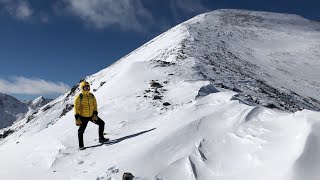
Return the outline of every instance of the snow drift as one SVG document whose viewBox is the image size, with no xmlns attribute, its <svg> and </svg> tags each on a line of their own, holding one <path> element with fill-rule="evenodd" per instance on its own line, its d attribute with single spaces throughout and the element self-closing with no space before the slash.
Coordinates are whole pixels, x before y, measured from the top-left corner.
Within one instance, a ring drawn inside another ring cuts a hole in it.
<svg viewBox="0 0 320 180">
<path fill-rule="evenodd" d="M 320 162 L 317 157 L 320 148 L 319 119 L 319 90 L 320 24 L 295 15 L 235 10 L 218 10 L 198 16 L 167 31 L 107 68 L 86 78 L 91 84 L 98 102 L 99 116 L 106 121 L 106 133 L 111 140 L 109 144 L 99 145 L 97 141 L 97 125 L 89 124 L 84 135 L 86 151 L 77 151 L 77 128 L 74 123 L 72 108 L 73 98 L 79 91 L 76 86 L 68 93 L 54 100 L 37 111 L 31 120 L 24 119 L 10 128 L 15 132 L 1 141 L 0 150 L 0 178 L 8 179 L 119 179 L 124 172 L 130 172 L 142 179 L 154 179 L 241 180 L 316 180 L 320 175 L 318 169 Z"/>
</svg>

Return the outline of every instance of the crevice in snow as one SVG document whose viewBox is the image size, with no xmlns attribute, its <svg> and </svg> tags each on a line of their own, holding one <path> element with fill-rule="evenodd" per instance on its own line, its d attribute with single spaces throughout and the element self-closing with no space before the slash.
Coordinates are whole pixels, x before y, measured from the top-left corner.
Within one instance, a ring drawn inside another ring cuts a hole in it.
<svg viewBox="0 0 320 180">
<path fill-rule="evenodd" d="M 190 171 L 192 175 L 192 177 L 196 180 L 198 177 L 197 170 L 195 165 L 191 159 L 190 155 L 188 158 L 189 168 L 190 166 Z"/>
</svg>

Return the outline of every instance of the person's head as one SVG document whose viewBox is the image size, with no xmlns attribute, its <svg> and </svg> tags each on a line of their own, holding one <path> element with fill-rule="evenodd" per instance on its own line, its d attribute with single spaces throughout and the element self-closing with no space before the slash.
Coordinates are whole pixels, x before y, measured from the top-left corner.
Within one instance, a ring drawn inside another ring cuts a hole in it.
<svg viewBox="0 0 320 180">
<path fill-rule="evenodd" d="M 90 84 L 86 81 L 82 81 L 80 84 L 81 91 L 84 92 L 90 92 Z"/>
</svg>

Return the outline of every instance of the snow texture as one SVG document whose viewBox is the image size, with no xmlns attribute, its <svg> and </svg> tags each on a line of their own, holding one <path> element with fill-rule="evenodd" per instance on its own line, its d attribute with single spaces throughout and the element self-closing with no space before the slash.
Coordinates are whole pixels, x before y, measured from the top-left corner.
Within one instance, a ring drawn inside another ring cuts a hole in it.
<svg viewBox="0 0 320 180">
<path fill-rule="evenodd" d="M 13 97 L 9 95 L 0 93 L 0 135 L 3 136 L 4 132 L 9 131 L 5 128 L 10 126 L 15 122 L 22 120 L 24 118 L 29 117 L 27 118 L 32 117 L 32 114 L 38 110 L 38 109 L 51 101 L 52 101 L 52 99 L 48 99 L 41 96 L 35 99 L 36 100 L 26 101 L 20 101 Z"/>
<path fill-rule="evenodd" d="M 295 15 L 235 10 L 218 10 L 198 16 L 169 30 L 118 61 L 111 66 L 86 78 L 91 85 L 98 102 L 99 115 L 106 123 L 106 136 L 112 140 L 105 144 L 99 144 L 97 138 L 97 126 L 89 123 L 84 135 L 86 150 L 78 151 L 77 133 L 72 108 L 74 97 L 80 92 L 76 86 L 68 93 L 52 101 L 34 113 L 32 119 L 25 118 L 11 127 L 15 132 L 0 141 L 0 179 L 84 179 L 105 179 L 110 180 L 121 179 L 123 172 L 130 172 L 139 179 L 172 180 L 184 179 L 197 180 L 319 180 L 320 127 L 319 98 L 319 72 L 320 24 Z"/>
</svg>

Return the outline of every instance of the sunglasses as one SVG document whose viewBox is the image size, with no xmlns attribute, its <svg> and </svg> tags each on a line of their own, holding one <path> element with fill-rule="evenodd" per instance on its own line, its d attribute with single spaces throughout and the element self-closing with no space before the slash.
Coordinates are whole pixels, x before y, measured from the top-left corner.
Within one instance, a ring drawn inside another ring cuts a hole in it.
<svg viewBox="0 0 320 180">
<path fill-rule="evenodd" d="M 83 90 L 90 90 L 90 86 L 85 86 L 84 85 Z"/>
</svg>

